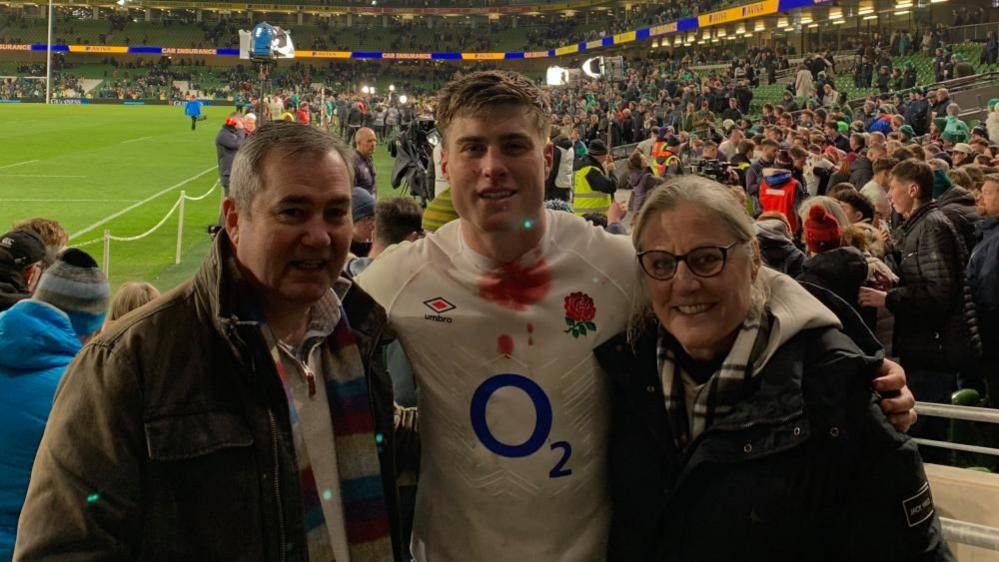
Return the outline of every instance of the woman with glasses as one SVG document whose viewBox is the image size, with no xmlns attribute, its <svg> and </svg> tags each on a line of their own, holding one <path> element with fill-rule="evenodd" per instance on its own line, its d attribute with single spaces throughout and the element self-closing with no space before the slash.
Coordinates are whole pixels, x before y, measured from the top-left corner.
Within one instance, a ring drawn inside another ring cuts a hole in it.
<svg viewBox="0 0 999 562">
<path fill-rule="evenodd" d="M 704 178 L 686 176 L 652 190 L 636 220 L 632 234 L 646 294 L 630 330 L 599 347 L 596 354 L 615 387 L 610 462 L 613 518 L 608 560 L 636 561 L 773 561 L 950 560 L 915 443 L 891 427 L 869 386 L 881 362 L 880 347 L 846 303 L 817 287 L 807 289 L 789 277 L 761 266 L 752 222 L 725 187 Z"/>
</svg>

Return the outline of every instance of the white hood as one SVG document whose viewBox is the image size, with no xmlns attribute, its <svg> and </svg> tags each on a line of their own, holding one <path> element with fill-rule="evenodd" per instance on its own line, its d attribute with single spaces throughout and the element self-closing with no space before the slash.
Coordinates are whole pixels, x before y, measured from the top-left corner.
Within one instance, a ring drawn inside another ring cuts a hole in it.
<svg viewBox="0 0 999 562">
<path fill-rule="evenodd" d="M 986 128 L 989 136 L 989 140 L 993 143 L 999 142 L 999 104 L 996 109 L 988 114 L 986 121 Z"/>
</svg>

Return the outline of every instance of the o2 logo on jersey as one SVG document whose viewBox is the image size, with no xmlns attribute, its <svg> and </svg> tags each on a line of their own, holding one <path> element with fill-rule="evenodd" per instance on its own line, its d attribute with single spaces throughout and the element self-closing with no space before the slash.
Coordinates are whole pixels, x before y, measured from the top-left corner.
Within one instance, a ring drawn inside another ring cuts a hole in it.
<svg viewBox="0 0 999 562">
<path fill-rule="evenodd" d="M 548 439 L 552 427 L 553 413 L 550 399 L 539 385 L 525 376 L 510 373 L 495 375 L 484 381 L 473 394 L 470 409 L 471 424 L 476 436 L 485 447 L 497 455 L 513 458 L 526 457 L 538 451 Z M 486 417 L 486 407 L 494 392 L 505 387 L 514 387 L 526 393 L 533 403 L 537 415 L 534 430 L 527 440 L 520 444 L 509 444 L 499 441 L 492 433 L 487 424 Z M 565 467 L 572 453 L 571 445 L 563 440 L 550 444 L 550 451 L 562 450 L 562 456 L 549 473 L 550 478 L 557 478 L 570 475 L 573 471 Z"/>
</svg>

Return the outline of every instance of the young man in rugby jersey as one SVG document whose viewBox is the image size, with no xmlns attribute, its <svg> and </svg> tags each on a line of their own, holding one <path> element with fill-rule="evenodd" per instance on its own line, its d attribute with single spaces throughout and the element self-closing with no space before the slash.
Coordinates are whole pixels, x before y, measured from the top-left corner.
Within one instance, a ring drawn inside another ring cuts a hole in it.
<svg viewBox="0 0 999 562">
<path fill-rule="evenodd" d="M 625 329 L 638 281 L 634 251 L 628 238 L 611 235 L 570 214 L 543 209 L 544 182 L 552 164 L 552 147 L 545 142 L 551 124 L 547 95 L 522 75 L 498 70 L 473 73 L 446 85 L 438 98 L 437 121 L 445 141 L 442 162 L 459 218 L 427 238 L 388 249 L 357 280 L 384 308 L 412 364 L 418 386 L 422 453 L 412 550 L 417 561 L 588 561 L 605 559 L 610 517 L 606 463 L 610 410 L 609 388 L 591 350 Z M 911 394 L 886 403 L 904 426 L 910 422 Z M 878 391 L 902 388 L 905 379 L 899 372 L 877 383 Z"/>
</svg>

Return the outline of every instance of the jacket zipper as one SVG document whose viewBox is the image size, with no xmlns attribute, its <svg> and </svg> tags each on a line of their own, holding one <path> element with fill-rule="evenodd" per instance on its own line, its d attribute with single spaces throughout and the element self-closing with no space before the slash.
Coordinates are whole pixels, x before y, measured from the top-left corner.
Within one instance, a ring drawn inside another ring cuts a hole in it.
<svg viewBox="0 0 999 562">
<path fill-rule="evenodd" d="M 283 511 L 283 504 L 280 491 L 279 452 L 277 433 L 278 430 L 276 421 L 272 410 L 268 409 L 268 416 L 271 428 L 272 446 L 273 459 L 274 463 L 273 472 L 273 483 L 275 497 L 277 504 L 277 511 L 278 515 L 280 544 L 279 543 L 280 555 L 280 560 L 283 562 L 286 560 L 286 535 Z"/>
</svg>

